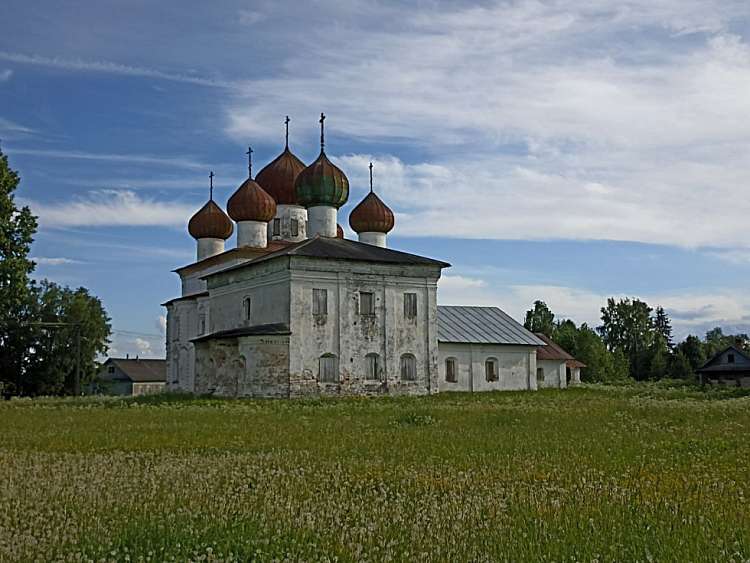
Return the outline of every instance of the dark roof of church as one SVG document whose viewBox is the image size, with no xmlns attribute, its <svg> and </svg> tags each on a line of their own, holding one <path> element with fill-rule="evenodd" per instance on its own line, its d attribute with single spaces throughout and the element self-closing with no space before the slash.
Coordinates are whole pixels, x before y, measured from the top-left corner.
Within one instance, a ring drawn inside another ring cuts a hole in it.
<svg viewBox="0 0 750 563">
<path fill-rule="evenodd" d="M 199 342 L 216 339 L 234 338 L 244 336 L 269 336 L 274 335 L 279 336 L 292 334 L 288 324 L 282 323 L 275 323 L 271 324 L 256 325 L 247 327 L 242 327 L 220 331 L 198 337 L 191 340 L 191 342 Z"/>
<path fill-rule="evenodd" d="M 292 243 L 284 241 L 270 241 L 267 247 L 263 248 L 258 248 L 246 246 L 232 248 L 220 253 L 178 268 L 173 271 L 179 274 L 188 273 L 225 262 L 238 259 L 253 259 L 263 255 L 269 254 L 285 247 Z"/>
<path fill-rule="evenodd" d="M 449 263 L 417 255 L 350 240 L 317 236 L 313 238 L 291 245 L 280 250 L 261 256 L 252 260 L 213 273 L 207 274 L 204 278 L 242 268 L 279 257 L 286 256 L 296 256 L 340 260 L 372 262 L 390 264 L 417 265 L 429 265 L 443 267 L 451 267 Z"/>
<path fill-rule="evenodd" d="M 538 346 L 545 345 L 542 341 L 499 308 L 495 307 L 463 306 L 438 306 L 438 341 L 448 343 L 501 344 Z"/>
<path fill-rule="evenodd" d="M 102 365 L 112 364 L 116 365 L 132 382 L 166 382 L 166 360 L 162 359 L 114 358 L 110 358 Z"/>
</svg>

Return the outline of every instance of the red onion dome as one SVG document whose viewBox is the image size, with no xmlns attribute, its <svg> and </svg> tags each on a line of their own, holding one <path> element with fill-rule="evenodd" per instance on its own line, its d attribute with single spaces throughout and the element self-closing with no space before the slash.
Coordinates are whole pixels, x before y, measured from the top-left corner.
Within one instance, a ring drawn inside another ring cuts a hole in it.
<svg viewBox="0 0 750 563">
<path fill-rule="evenodd" d="M 275 217 L 276 211 L 276 202 L 258 183 L 249 177 L 235 192 L 228 201 L 227 208 L 230 217 L 237 222 L 246 221 L 251 221 L 268 222 Z"/>
<path fill-rule="evenodd" d="M 337 231 L 336 238 L 343 239 L 345 238 L 343 229 L 340 224 L 337 224 Z"/>
<path fill-rule="evenodd" d="M 382 201 L 374 192 L 370 192 L 351 212 L 349 218 L 349 223 L 352 229 L 357 233 L 368 232 L 376 232 L 387 233 L 394 227 L 395 221 L 393 212 Z"/>
<path fill-rule="evenodd" d="M 209 238 L 227 239 L 233 234 L 233 223 L 227 215 L 213 200 L 209 200 L 198 212 L 193 215 L 188 224 L 188 232 L 194 239 Z"/>
<path fill-rule="evenodd" d="M 273 197 L 277 204 L 282 204 L 293 205 L 297 204 L 297 198 L 295 188 L 295 181 L 300 172 L 305 168 L 305 164 L 286 147 L 282 153 L 274 160 L 262 169 L 256 176 L 256 182 L 261 185 L 266 192 Z"/>
</svg>

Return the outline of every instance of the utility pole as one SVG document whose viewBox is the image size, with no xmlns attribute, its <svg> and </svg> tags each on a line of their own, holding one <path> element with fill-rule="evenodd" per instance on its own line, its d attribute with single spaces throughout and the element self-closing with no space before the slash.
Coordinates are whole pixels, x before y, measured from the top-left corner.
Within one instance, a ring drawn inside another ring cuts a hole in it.
<svg viewBox="0 0 750 563">
<path fill-rule="evenodd" d="M 76 367 L 75 372 L 74 391 L 76 397 L 81 395 L 80 381 L 81 383 L 81 374 L 80 370 L 81 366 L 81 326 L 78 322 L 75 327 L 76 329 Z"/>
</svg>

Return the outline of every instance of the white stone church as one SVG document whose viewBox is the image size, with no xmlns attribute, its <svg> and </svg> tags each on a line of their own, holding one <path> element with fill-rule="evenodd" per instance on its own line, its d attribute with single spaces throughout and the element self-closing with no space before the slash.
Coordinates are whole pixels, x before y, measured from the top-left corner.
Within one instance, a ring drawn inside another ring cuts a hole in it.
<svg viewBox="0 0 750 563">
<path fill-rule="evenodd" d="M 248 177 L 228 200 L 226 214 L 212 197 L 189 221 L 188 231 L 197 242 L 197 261 L 176 270 L 181 279 L 182 295 L 165 303 L 167 310 L 167 385 L 170 390 L 227 396 L 266 397 L 293 397 L 331 395 L 424 394 L 450 390 L 535 389 L 539 386 L 565 387 L 565 369 L 537 368 L 537 348 L 546 344 L 499 309 L 490 307 L 438 307 L 437 302 L 438 281 L 447 262 L 387 248 L 387 234 L 394 228 L 394 214 L 373 191 L 371 164 L 370 191 L 349 215 L 349 223 L 359 241 L 344 239 L 337 212 L 349 199 L 349 182 L 344 172 L 328 160 L 324 150 L 323 119 L 321 114 L 321 152 L 308 167 L 289 150 L 288 135 L 284 151 L 253 178 L 250 159 Z M 234 232 L 236 222 L 237 246 L 226 250 L 225 242 Z"/>
</svg>

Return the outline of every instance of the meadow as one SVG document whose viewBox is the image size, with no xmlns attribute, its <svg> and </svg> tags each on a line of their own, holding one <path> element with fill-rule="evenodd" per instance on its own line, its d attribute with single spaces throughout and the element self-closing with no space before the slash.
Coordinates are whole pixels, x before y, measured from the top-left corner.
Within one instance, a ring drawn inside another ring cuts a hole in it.
<svg viewBox="0 0 750 563">
<path fill-rule="evenodd" d="M 140 399 L 43 399 L 0 402 L 0 561 L 746 561 L 750 560 L 750 398 L 737 390 L 713 391 L 640 385 L 482 394 L 444 394 L 432 397 L 290 401 L 226 400 L 169 396 Z"/>
</svg>

